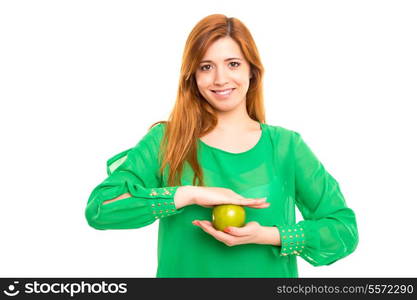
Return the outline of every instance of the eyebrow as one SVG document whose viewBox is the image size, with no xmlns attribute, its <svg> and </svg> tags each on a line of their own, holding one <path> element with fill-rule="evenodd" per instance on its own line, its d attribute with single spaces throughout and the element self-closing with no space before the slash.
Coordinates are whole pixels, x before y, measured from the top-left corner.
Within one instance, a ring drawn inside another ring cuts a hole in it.
<svg viewBox="0 0 417 300">
<path fill-rule="evenodd" d="M 226 62 L 232 60 L 243 60 L 240 58 L 228 58 L 224 60 Z M 207 63 L 207 62 L 211 63 L 214 61 L 208 60 L 204 60 L 199 62 L 201 63 L 199 64 L 203 63 Z"/>
</svg>

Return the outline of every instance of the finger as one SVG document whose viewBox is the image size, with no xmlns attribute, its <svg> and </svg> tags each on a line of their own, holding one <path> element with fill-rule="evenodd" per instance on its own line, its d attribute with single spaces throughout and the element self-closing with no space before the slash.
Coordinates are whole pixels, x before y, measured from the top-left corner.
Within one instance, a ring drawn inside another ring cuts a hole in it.
<svg viewBox="0 0 417 300">
<path fill-rule="evenodd" d="M 247 237 L 240 237 L 236 235 L 229 234 L 228 232 L 225 232 L 217 230 L 213 227 L 212 223 L 208 221 L 201 221 L 200 224 L 202 229 L 207 233 L 211 235 L 217 240 L 229 246 L 233 246 L 245 243 L 245 240 L 247 240 Z"/>
<path fill-rule="evenodd" d="M 246 236 L 251 234 L 252 232 L 252 227 L 246 225 L 242 227 L 238 227 L 230 226 L 225 229 L 226 232 L 232 235 L 237 236 Z"/>
<path fill-rule="evenodd" d="M 270 205 L 270 203 L 261 203 L 263 204 L 253 205 L 249 205 L 246 207 L 255 208 L 268 208 Z"/>
<path fill-rule="evenodd" d="M 231 235 L 238 237 L 246 236 L 249 235 L 244 227 L 241 228 L 237 227 L 227 227 L 225 230 L 225 232 Z"/>
<path fill-rule="evenodd" d="M 199 225 L 202 230 L 211 235 L 217 239 L 218 239 L 216 231 L 217 231 L 216 229 L 211 226 L 213 225 L 206 223 L 209 221 L 199 221 Z"/>
<path fill-rule="evenodd" d="M 196 220 L 192 221 L 192 224 L 202 228 L 204 225 L 207 226 L 212 226 L 211 223 L 211 222 L 204 220 Z"/>
<path fill-rule="evenodd" d="M 252 235 L 254 234 L 254 230 L 256 229 L 255 222 L 248 222 L 250 223 L 246 223 L 245 226 L 242 227 L 238 227 L 230 226 L 225 229 L 226 232 L 234 236 L 240 237 Z"/>
<path fill-rule="evenodd" d="M 212 223 L 212 222 L 205 220 L 201 220 L 200 223 L 200 225 L 206 227 L 204 228 L 209 228 L 217 231 L 217 229 L 215 229 Z"/>
<path fill-rule="evenodd" d="M 265 206 L 270 205 L 270 202 L 267 202 L 263 201 L 265 202 L 256 203 L 256 202 L 252 204 L 246 206 L 252 206 L 250 207 L 255 206 Z"/>
<path fill-rule="evenodd" d="M 240 199 L 236 201 L 237 203 L 235 204 L 242 205 L 247 206 L 254 205 L 258 205 L 264 203 L 266 203 L 267 198 L 265 197 L 263 198 L 252 198 Z M 236 203 L 232 203 L 234 204 Z"/>
<path fill-rule="evenodd" d="M 200 225 L 202 229 L 213 236 L 220 241 L 224 242 L 226 240 L 230 238 L 230 235 L 222 231 L 220 231 L 214 228 L 211 222 L 203 220 L 204 221 L 200 221 Z"/>
</svg>

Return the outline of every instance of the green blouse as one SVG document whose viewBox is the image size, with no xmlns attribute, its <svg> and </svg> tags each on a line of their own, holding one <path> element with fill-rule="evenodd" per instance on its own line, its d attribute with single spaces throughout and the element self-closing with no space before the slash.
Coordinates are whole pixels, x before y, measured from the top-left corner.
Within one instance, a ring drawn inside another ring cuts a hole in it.
<svg viewBox="0 0 417 300">
<path fill-rule="evenodd" d="M 165 129 L 164 123 L 154 126 L 135 146 L 114 156 L 107 161 L 107 178 L 94 189 L 89 197 L 85 213 L 89 225 L 97 229 L 127 229 L 140 228 L 159 220 L 158 245 L 158 264 L 157 277 L 298 277 L 297 256 L 316 266 L 331 264 L 353 252 L 358 244 L 358 235 L 355 214 L 346 204 L 338 183 L 327 171 L 303 140 L 299 133 L 281 127 L 261 123 L 262 136 L 254 147 L 245 152 L 233 153 L 209 146 L 199 139 L 197 153 L 204 175 L 206 186 L 229 188 L 245 197 L 256 198 L 266 197 L 271 204 L 268 208 L 258 209 L 245 207 L 247 222 L 255 221 L 264 226 L 275 226 L 280 230 L 282 246 L 251 244 L 238 245 L 230 247 L 220 242 L 191 222 L 196 219 L 211 220 L 211 209 L 196 205 L 187 206 L 177 210 L 173 200 L 178 186 L 167 187 L 167 171 L 162 177 L 158 172 L 161 162 L 158 156 L 160 142 Z M 187 162 L 182 175 L 182 185 L 192 185 L 193 171 Z M 132 197 L 104 204 L 105 200 L 112 199 L 126 192 L 130 193 Z M 296 223 L 295 206 L 303 215 L 303 220 Z"/>
</svg>

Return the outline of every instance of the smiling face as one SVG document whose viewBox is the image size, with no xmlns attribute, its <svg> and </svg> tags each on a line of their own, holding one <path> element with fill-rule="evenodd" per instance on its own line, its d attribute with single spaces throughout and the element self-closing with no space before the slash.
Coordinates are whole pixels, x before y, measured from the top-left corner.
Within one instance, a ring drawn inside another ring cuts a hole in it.
<svg viewBox="0 0 417 300">
<path fill-rule="evenodd" d="M 222 112 L 226 112 L 238 109 L 246 109 L 246 94 L 248 90 L 250 82 L 250 66 L 244 57 L 238 44 L 231 37 L 224 37 L 216 41 L 208 48 L 201 61 L 195 75 L 196 80 L 199 91 L 204 98 L 217 110 Z"/>
</svg>

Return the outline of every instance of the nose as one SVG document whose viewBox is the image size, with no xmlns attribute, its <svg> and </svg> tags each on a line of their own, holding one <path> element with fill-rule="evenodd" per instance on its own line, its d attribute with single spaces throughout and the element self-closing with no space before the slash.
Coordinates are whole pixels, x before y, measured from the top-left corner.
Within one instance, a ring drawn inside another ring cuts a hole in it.
<svg viewBox="0 0 417 300">
<path fill-rule="evenodd" d="M 220 67 L 218 68 L 216 68 L 214 80 L 214 85 L 219 86 L 223 86 L 227 84 L 228 82 L 228 78 L 227 71 Z"/>
</svg>

